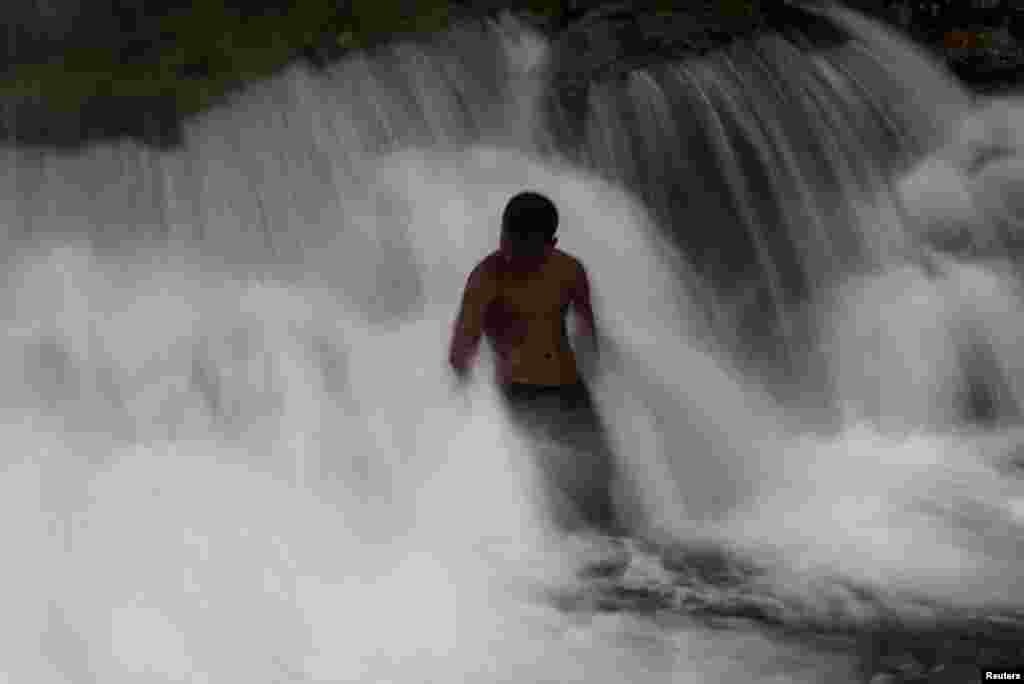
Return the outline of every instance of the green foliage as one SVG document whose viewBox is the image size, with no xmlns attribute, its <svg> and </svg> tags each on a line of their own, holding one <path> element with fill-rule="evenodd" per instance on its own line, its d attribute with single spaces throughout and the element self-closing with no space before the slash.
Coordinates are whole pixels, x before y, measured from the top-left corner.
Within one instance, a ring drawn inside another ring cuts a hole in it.
<svg viewBox="0 0 1024 684">
<path fill-rule="evenodd" d="M 561 15 L 563 11 L 563 3 L 552 0 L 529 0 L 526 5 L 526 10 L 535 16 L 547 19 L 552 19 Z"/>
<path fill-rule="evenodd" d="M 757 9 L 756 0 L 718 0 L 718 8 L 723 16 L 731 18 L 743 18 L 753 16 Z"/>
<path fill-rule="evenodd" d="M 140 57 L 124 59 L 119 37 L 100 38 L 96 46 L 68 51 L 60 59 L 44 63 L 15 65 L 0 80 L 0 94 L 40 100 L 56 110 L 75 111 L 92 97 L 172 97 L 180 114 L 186 115 L 203 109 L 237 85 L 272 75 L 305 51 L 328 47 L 337 52 L 369 46 L 397 34 L 426 33 L 445 29 L 450 19 L 451 5 L 444 0 L 354 0 L 341 10 L 335 0 L 301 0 L 282 13 L 260 15 L 242 14 L 229 8 L 223 0 L 194 0 L 190 7 L 172 12 L 153 23 L 155 34 L 143 37 L 155 47 Z"/>
<path fill-rule="evenodd" d="M 269 77 L 305 51 L 327 50 L 334 54 L 372 46 L 395 37 L 424 34 L 445 30 L 459 6 L 448 0 L 298 0 L 275 14 L 242 13 L 223 0 L 194 0 L 190 5 L 147 23 L 146 35 L 134 36 L 136 43 L 153 46 L 140 55 L 125 57 L 125 41 L 120 36 L 96 35 L 94 46 L 67 51 L 61 58 L 50 62 L 13 66 L 0 79 L 0 95 L 37 99 L 58 110 L 77 111 L 90 97 L 171 98 L 179 114 L 186 115 L 202 110 L 243 82 Z M 570 3 L 565 0 L 495 0 L 481 6 L 527 12 L 549 22 L 563 16 Z M 754 13 L 758 0 L 703 0 L 723 15 L 739 17 Z M 693 0 L 647 0 L 643 3 L 661 13 L 671 13 Z"/>
<path fill-rule="evenodd" d="M 348 15 L 350 29 L 354 36 L 358 36 L 361 44 L 369 44 L 398 35 L 424 33 L 443 30 L 448 24 L 452 4 L 442 0 L 351 0 Z"/>
</svg>

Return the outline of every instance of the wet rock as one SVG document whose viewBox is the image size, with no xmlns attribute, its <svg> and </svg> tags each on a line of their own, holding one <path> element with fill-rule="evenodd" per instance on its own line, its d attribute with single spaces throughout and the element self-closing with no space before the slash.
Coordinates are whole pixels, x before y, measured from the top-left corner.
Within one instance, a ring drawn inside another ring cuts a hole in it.
<svg viewBox="0 0 1024 684">
<path fill-rule="evenodd" d="M 829 647 L 859 656 L 865 682 L 904 684 L 965 684 L 976 681 L 978 665 L 1009 668 L 1024 661 L 1024 614 L 1013 612 L 971 613 L 918 600 L 912 597 L 890 595 L 838 579 L 809 582 L 815 590 L 789 596 L 776 589 L 757 568 L 727 552 L 708 549 L 653 549 L 626 542 L 622 546 L 630 550 L 629 562 L 620 574 L 594 577 L 560 596 L 557 605 L 567 612 L 633 612 L 651 615 L 675 615 L 715 629 L 741 630 L 756 629 L 809 643 L 827 639 L 838 640 Z"/>
<path fill-rule="evenodd" d="M 928 684 L 980 684 L 978 668 L 972 664 L 950 664 L 937 666 L 928 676 Z"/>
<path fill-rule="evenodd" d="M 879 664 L 888 672 L 893 673 L 899 676 L 903 679 L 912 678 L 919 678 L 925 674 L 926 670 L 925 666 L 909 652 L 903 652 L 895 654 L 889 655 L 882 657 Z"/>
<path fill-rule="evenodd" d="M 571 541 L 572 553 L 576 556 L 579 567 L 577 574 L 581 580 L 620 577 L 631 563 L 632 553 L 630 548 L 623 540 L 605 537 L 598 537 L 590 538 L 580 537 Z"/>
<path fill-rule="evenodd" d="M 898 680 L 895 674 L 887 673 L 876 673 L 870 680 L 869 684 L 897 684 Z"/>
<path fill-rule="evenodd" d="M 634 548 L 630 556 L 629 563 L 625 569 L 620 580 L 623 587 L 638 591 L 651 591 L 658 592 L 669 591 L 673 583 L 673 577 L 665 568 L 658 556 Z"/>
<path fill-rule="evenodd" d="M 747 583 L 756 572 L 752 565 L 743 559 L 720 548 L 708 546 L 699 547 L 672 547 L 664 549 L 661 553 L 661 563 L 666 570 L 675 575 L 675 582 L 682 584 L 702 584 L 718 586 L 737 586 Z"/>
</svg>

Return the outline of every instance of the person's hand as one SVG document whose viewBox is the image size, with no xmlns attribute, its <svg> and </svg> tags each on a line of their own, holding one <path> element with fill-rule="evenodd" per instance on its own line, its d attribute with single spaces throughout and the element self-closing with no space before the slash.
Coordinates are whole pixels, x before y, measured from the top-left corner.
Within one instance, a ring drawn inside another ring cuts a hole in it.
<svg viewBox="0 0 1024 684">
<path fill-rule="evenodd" d="M 453 384 L 456 390 L 461 391 L 465 391 L 469 384 L 471 379 L 469 371 L 466 369 L 454 369 L 451 376 L 453 379 Z"/>
<path fill-rule="evenodd" d="M 581 376 L 588 381 L 596 377 L 600 366 L 598 348 L 595 338 L 589 334 L 578 338 L 576 346 L 576 352 L 577 368 Z"/>
<path fill-rule="evenodd" d="M 472 393 L 469 391 L 472 379 L 471 374 L 468 369 L 457 369 L 450 366 L 451 373 L 449 374 L 451 398 L 459 413 L 465 418 L 469 416 L 472 406 Z"/>
<path fill-rule="evenodd" d="M 450 371 L 449 375 L 451 386 L 453 391 L 460 394 L 464 394 L 471 382 L 472 376 L 468 367 L 451 364 L 447 367 Z"/>
</svg>

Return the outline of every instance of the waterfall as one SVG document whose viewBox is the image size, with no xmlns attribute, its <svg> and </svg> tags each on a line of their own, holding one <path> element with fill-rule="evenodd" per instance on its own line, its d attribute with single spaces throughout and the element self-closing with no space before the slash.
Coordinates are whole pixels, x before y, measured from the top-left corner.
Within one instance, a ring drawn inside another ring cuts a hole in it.
<svg viewBox="0 0 1024 684">
<path fill-rule="evenodd" d="M 607 352 L 592 389 L 624 471 L 623 499 L 640 536 L 675 542 L 712 539 L 774 563 L 776 589 L 802 575 L 836 574 L 896 592 L 906 587 L 971 606 L 1020 602 L 1023 593 L 1010 567 L 1020 551 L 1020 482 L 998 471 L 1004 450 L 960 434 L 964 349 L 983 349 L 981 371 L 1006 417 L 1017 399 L 1015 275 L 1005 263 L 940 252 L 921 174 L 937 165 L 952 169 L 958 125 L 974 111 L 962 90 L 905 42 L 852 13 L 828 10 L 850 40 L 819 52 L 769 33 L 695 59 L 655 65 L 593 88 L 582 146 L 567 147 L 543 107 L 553 68 L 547 41 L 510 19 L 354 54 L 320 75 L 297 66 L 187 123 L 182 147 L 158 151 L 123 140 L 66 152 L 5 150 L 0 187 L 3 257 L 0 525 L 4 542 L 0 676 L 32 682 L 495 682 L 594 681 L 671 682 L 856 681 L 848 659 L 746 633 L 668 630 L 628 616 L 598 616 L 582 623 L 537 596 L 572 580 L 574 558 L 544 515 L 528 440 L 506 418 L 494 388 L 483 381 L 457 392 L 445 365 L 448 337 L 466 275 L 495 245 L 503 203 L 524 188 L 545 192 L 560 208 L 559 244 L 587 264 Z M 983 225 L 978 189 L 956 169 L 969 218 Z M 994 190 L 984 207 L 1007 207 Z"/>
</svg>

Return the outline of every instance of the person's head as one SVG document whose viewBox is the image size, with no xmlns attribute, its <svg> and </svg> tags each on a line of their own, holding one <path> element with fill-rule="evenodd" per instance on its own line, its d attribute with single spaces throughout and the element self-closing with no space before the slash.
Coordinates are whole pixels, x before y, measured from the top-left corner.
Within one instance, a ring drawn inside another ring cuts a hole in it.
<svg viewBox="0 0 1024 684">
<path fill-rule="evenodd" d="M 541 256 L 558 242 L 555 236 L 559 222 L 559 217 L 556 207 L 550 199 L 536 192 L 523 192 L 513 196 L 506 206 L 502 216 L 501 251 L 508 256 L 529 258 Z"/>
</svg>

